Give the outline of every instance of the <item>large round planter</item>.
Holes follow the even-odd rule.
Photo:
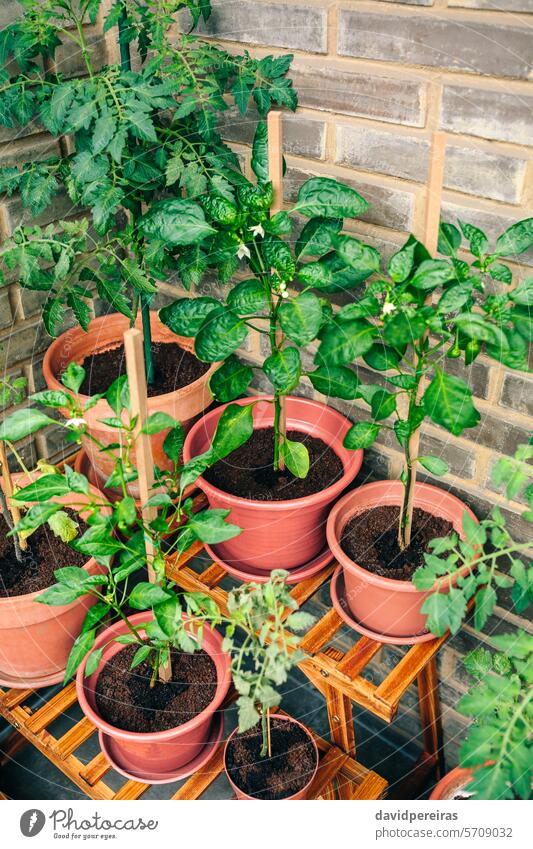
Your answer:
[[[287,717],[280,714],[271,714],[270,718],[292,723],[299,726],[305,732],[312,744],[315,752],[316,760],[314,769],[308,780],[299,792],[278,801],[293,800],[302,800],[307,798],[308,792],[317,772],[319,763],[319,757],[317,745],[313,737],[304,725],[291,717]],[[245,800],[258,801],[257,797],[251,796],[246,793],[234,782],[229,773],[227,766],[226,759],[228,747],[233,738],[238,734],[238,729],[235,729],[228,738],[224,750],[224,766],[227,778],[238,800]]]
[[[111,739],[115,756],[123,769],[150,783],[152,778],[182,770],[184,766],[195,759],[210,738],[210,731],[215,712],[219,710],[229,689],[231,678],[229,655],[222,651],[222,636],[210,627],[204,626],[202,647],[210,656],[216,667],[217,687],[214,699],[207,708],[187,722],[175,728],[157,732],[137,733],[116,728],[103,720],[97,711],[95,693],[96,683],[104,665],[125,647],[113,641],[105,648],[99,666],[92,675],[85,677],[86,658],[79,667],[76,678],[76,686],[78,701],[84,713],[98,729]],[[130,632],[127,625],[121,620],[100,634],[95,643],[95,649],[104,646],[116,637]],[[130,616],[130,621],[136,625],[150,620],[154,615],[144,612]]]
[[[429,798],[434,801],[453,800],[456,795],[463,792],[469,793],[467,786],[472,777],[473,769],[456,767],[444,776],[437,784],[433,790]]]
[[[124,332],[129,328],[129,320],[124,316],[117,313],[94,319],[90,324],[87,333],[77,326],[60,335],[47,350],[43,363],[43,374],[49,389],[66,391],[59,379],[71,361],[82,363],[85,358],[93,354],[111,350],[122,344]],[[185,387],[169,393],[148,398],[148,413],[165,412],[181,423],[186,431],[213,400],[207,383],[219,364],[212,364],[205,374]],[[104,424],[100,420],[115,415],[105,399],[100,399],[97,404],[85,413],[88,431],[105,446],[117,442],[117,430]],[[113,458],[106,453],[102,453],[89,437],[84,436],[82,442],[90,461],[101,484],[105,483],[114,468]],[[159,321],[156,311],[151,311],[150,316],[153,342],[174,342],[189,352],[194,353],[193,340],[176,335]],[[163,451],[163,442],[169,430],[165,430],[151,436],[152,452],[155,465],[162,469],[171,469],[171,463]],[[137,498],[139,494],[137,481],[128,485],[129,493]],[[85,405],[90,396],[80,395],[81,404]],[[132,465],[136,467],[135,450],[131,455]],[[139,315],[137,322],[138,327],[141,320]]]
[[[87,611],[96,600],[86,595],[65,606],[52,606],[35,601],[44,589],[30,594],[0,598],[0,682],[10,686],[26,686],[37,687],[60,682],[63,678],[70,650],[81,629]],[[91,557],[83,568],[91,575],[103,572],[104,568]],[[15,475],[14,480],[17,485],[24,486],[30,482],[25,475]],[[67,506],[71,497],[67,495],[52,499]],[[87,497],[80,494],[78,499],[83,500]]]
[[[350,451],[343,447],[343,440],[351,425],[348,419],[324,404],[304,398],[288,396],[286,400],[286,427],[322,439],[342,460],[344,472],[340,479],[322,491],[301,498],[276,501],[255,501],[224,492],[211,484],[203,477],[198,478],[198,486],[204,491],[212,508],[230,509],[231,513],[228,520],[241,528],[243,532],[238,536],[224,543],[224,560],[237,562],[244,567],[266,570],[298,568],[315,558],[325,547],[325,524],[330,506],[357,474],[362,464],[362,451]],[[191,429],[186,437],[183,454],[186,462],[208,449],[220,417],[227,404],[206,414]],[[256,399],[243,399],[234,403],[245,405],[254,400],[253,415],[254,429],[273,427],[274,407],[271,396],[261,396]]]
[[[377,635],[402,638],[414,636],[426,631],[426,616],[420,610],[427,596],[438,587],[439,582],[429,591],[419,591],[411,581],[396,580],[374,574],[355,563],[345,554],[340,544],[343,531],[347,523],[356,515],[379,506],[400,506],[403,498],[403,486],[401,482],[388,480],[366,484],[344,496],[333,508],[327,521],[327,539],[332,552],[343,567],[347,601],[356,620]],[[414,506],[451,522],[456,532],[463,538],[462,522],[465,511],[476,521],[474,514],[464,503],[446,491],[426,483],[417,483],[415,487]],[[449,579],[442,579],[443,589],[449,586]]]

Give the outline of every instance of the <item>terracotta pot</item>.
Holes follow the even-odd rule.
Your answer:
[[[123,335],[130,325],[126,316],[117,313],[95,319],[90,323],[88,332],[84,332],[80,327],[74,327],[56,338],[46,352],[43,363],[43,374],[49,389],[66,391],[59,379],[69,363],[74,361],[81,364],[86,357],[118,347],[122,342]],[[148,415],[158,411],[167,413],[180,422],[187,431],[199,415],[213,400],[207,383],[219,364],[211,365],[204,375],[181,389],[169,393],[148,398]],[[103,444],[108,445],[117,441],[117,430],[102,424],[101,419],[115,415],[106,401],[102,399],[85,414],[90,433]],[[88,437],[82,437],[82,442],[102,486],[114,469],[113,459],[100,451]],[[176,335],[159,321],[156,311],[150,313],[153,342],[175,342],[190,353],[194,351],[193,340]],[[162,469],[171,469],[171,464],[163,451],[163,443],[168,430],[151,436],[154,464]],[[139,497],[138,482],[132,482],[128,488],[131,495]],[[89,396],[80,395],[82,404],[86,403]],[[135,452],[132,451],[132,462],[135,467]],[[136,325],[141,326],[140,315]]]
[[[398,480],[389,480],[366,484],[344,496],[333,508],[327,521],[327,539],[332,552],[343,567],[347,601],[355,619],[377,635],[381,634],[391,637],[407,637],[417,635],[426,630],[426,615],[421,613],[421,607],[428,596],[438,585],[438,581],[432,591],[418,591],[412,582],[392,579],[373,574],[351,560],[344,552],[340,544],[342,533],[348,521],[358,514],[379,506],[400,506],[403,498],[403,484]],[[471,510],[457,498],[444,490],[426,483],[417,483],[415,487],[414,506],[450,521],[459,535],[464,538],[462,529],[463,515],[465,511],[477,522]],[[447,578],[442,583],[449,584]]]
[[[472,776],[473,769],[457,767],[448,772],[437,784],[430,795],[430,800],[453,800],[456,795],[461,792],[467,790],[467,785]]]
[[[88,596],[82,596],[66,606],[51,606],[35,601],[44,590],[23,595],[0,598],[0,679],[12,686],[41,686],[62,681],[69,654],[75,639],[79,635],[87,610],[96,600]],[[83,568],[91,575],[103,572],[104,568],[91,557]],[[30,481],[26,475],[15,475],[14,480],[18,486],[27,485]],[[68,506],[71,496],[66,495],[52,499]],[[80,501],[87,498],[80,494]]]
[[[212,721],[228,692],[231,679],[229,655],[222,651],[222,635],[204,625],[202,648],[208,653],[215,664],[217,676],[217,687],[214,699],[209,706],[191,720],[175,728],[157,732],[137,733],[116,728],[102,719],[96,708],[95,688],[98,677],[106,663],[120,651],[124,649],[123,645],[113,642],[105,648],[101,662],[93,674],[85,678],[86,658],[78,669],[76,680],[77,697],[83,712],[99,730],[112,739],[113,751],[122,768],[151,783],[151,777],[176,771],[195,759],[209,739]],[[96,648],[103,646],[115,637],[128,632],[128,626],[121,621],[101,633],[94,644]],[[129,617],[133,624],[145,623],[154,617],[150,613],[142,612]]]
[[[245,567],[265,570],[298,568],[315,558],[325,547],[325,524],[330,506],[357,474],[362,462],[363,451],[349,451],[343,447],[343,440],[352,423],[338,412],[321,403],[304,398],[287,396],[287,427],[320,438],[336,453],[343,463],[344,473],[339,480],[322,491],[301,498],[276,501],[256,501],[224,492],[200,477],[197,483],[206,495],[211,507],[232,510],[228,520],[244,530],[240,535],[224,543],[225,562],[234,561]],[[185,461],[206,451],[210,444],[220,417],[227,404],[206,414],[191,429],[186,438],[183,452]],[[274,409],[271,396],[260,396],[253,409],[254,428],[272,427],[274,419]],[[253,399],[247,398],[232,403],[246,405]]]
[[[317,745],[313,737],[307,728],[301,723],[291,717],[287,717],[281,714],[271,714],[270,718],[292,723],[299,726],[305,732],[312,744],[315,752],[316,762],[314,769],[308,780],[299,792],[278,801],[293,800],[302,800],[307,798],[307,794],[317,772],[319,763],[319,757]],[[231,741],[238,733],[238,729],[235,729],[228,738],[224,750],[224,766],[228,780],[235,794],[239,800],[244,800],[261,801],[254,797],[247,794],[236,785],[229,774],[226,762],[227,751]]]

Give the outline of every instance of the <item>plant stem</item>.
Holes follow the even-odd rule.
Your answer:
[[[409,546],[411,540],[412,524],[417,467],[417,458],[419,453],[420,423],[409,435],[405,441],[404,454],[404,494],[400,517],[398,532],[398,541],[401,551]],[[416,387],[409,392],[409,403],[407,417],[407,421],[410,425],[415,419],[425,365],[424,354],[416,350],[416,364],[415,373]]]
[[[271,756],[269,742],[270,735],[268,710],[263,704],[261,708],[262,741],[262,745],[260,753],[260,757],[266,757],[267,753]]]

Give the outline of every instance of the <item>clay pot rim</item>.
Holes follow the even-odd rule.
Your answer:
[[[448,790],[455,785],[457,790],[466,789],[468,784],[472,777],[473,771],[471,768],[456,766],[441,779],[434,788],[429,798],[430,801],[453,801],[447,797]]]
[[[103,324],[114,318],[123,318],[125,323],[124,330],[129,327],[129,320],[119,312],[92,319],[86,332],[82,330],[80,326],[75,326],[65,331],[52,341],[45,354],[42,367],[47,385],[56,390],[60,390],[72,395],[72,392],[63,386],[52,367],[54,356],[64,343],[66,336],[88,335],[96,330]],[[209,382],[212,375],[220,366],[222,362],[217,362],[210,365],[207,371],[195,380],[179,389],[155,396],[147,397],[148,409],[169,400],[174,396],[182,398],[195,390],[203,382]],[[109,415],[109,411],[113,412],[106,400],[102,397],[93,408],[98,415]],[[191,344],[190,338],[173,334],[178,345],[186,350],[190,350],[185,343]],[[164,327],[160,321],[156,310],[151,310],[149,315]],[[79,394],[80,401],[85,405],[91,396]],[[118,337],[116,345],[106,346],[105,350],[112,350],[123,342]],[[135,327],[140,323],[140,316],[137,317]],[[192,353],[194,353],[194,343],[192,343]],[[94,348],[92,353],[98,353]]]
[[[301,727],[305,732],[311,742],[312,742],[315,754],[315,767],[312,774],[309,779],[303,787],[295,793],[290,796],[284,797],[278,801],[292,800],[295,796],[303,797],[315,778],[319,765],[319,753],[316,741],[310,730],[301,722],[293,717],[278,713],[270,714],[270,719],[277,719],[290,722]],[[268,801],[246,794],[232,779],[229,773],[226,763],[227,750],[232,739],[238,735],[238,726],[230,734],[224,746],[223,759],[225,774],[232,788],[235,792],[243,795],[248,799],[255,801]]]
[[[87,680],[84,675],[88,654],[78,668],[75,681],[78,701],[83,712],[95,725],[105,733],[117,739],[146,743],[153,741],[161,742],[175,739],[177,732],[185,734],[204,722],[210,714],[214,714],[220,707],[226,696],[231,680],[231,660],[229,655],[221,649],[222,637],[215,629],[204,625],[204,633],[209,632],[214,638],[220,642],[220,650],[218,654],[224,659],[224,675],[220,678],[217,669],[217,687],[214,699],[198,714],[187,722],[169,729],[153,732],[133,732],[118,728],[105,721],[90,704],[86,695],[86,684]],[[95,641],[92,651],[107,643],[113,632],[119,634],[122,629],[126,627],[124,621],[120,621],[102,631]],[[143,620],[154,619],[153,615],[149,611],[137,613],[127,618],[135,624]],[[201,646],[212,658],[213,654],[206,648],[205,643]],[[104,664],[100,662],[97,668],[98,672]],[[123,646],[119,651],[127,647]]]
[[[22,598],[26,601],[33,601],[39,596],[43,594],[49,587],[29,593],[15,596],[0,597],[0,606],[9,604],[16,605]],[[98,565],[94,557],[90,557],[81,568],[88,571]],[[80,599],[76,599],[69,604],[57,606],[53,606],[53,609],[58,611],[58,614],[65,610],[75,605]],[[28,479],[28,475],[24,473],[20,473],[12,476],[15,484]],[[102,495],[101,491],[89,483],[89,488],[92,493],[97,496]],[[109,515],[111,511],[109,507],[102,505],[101,511]],[[41,477],[44,473],[38,472],[35,477]],[[82,498],[85,496],[81,493],[75,493]],[[55,496],[59,499],[63,496]]]
[[[336,528],[337,517],[345,505],[361,494],[375,491],[382,488],[384,484],[389,484],[394,495],[397,489],[399,496],[403,491],[403,483],[399,480],[388,479],[384,481],[377,481],[363,485],[349,492],[334,505],[328,517],[326,528],[326,536],[330,549],[339,563],[349,572],[382,589],[396,592],[418,594],[422,592],[429,593],[437,589],[442,582],[447,580],[446,575],[436,581],[431,589],[422,591],[416,588],[412,580],[404,581],[377,575],[351,560],[344,552],[339,541],[340,534],[346,525],[354,516],[374,508],[363,505],[355,509],[347,517],[338,535]],[[461,515],[466,511],[477,524],[478,519],[469,507],[457,497],[435,485],[422,482],[417,482],[415,486],[415,500],[417,493],[421,494],[435,492],[441,493],[447,501],[461,507]],[[468,567],[463,567],[460,574],[465,574],[469,571]],[[396,506],[393,501],[385,506]],[[462,531],[455,530],[464,539]]]
[[[322,490],[299,498],[286,499],[273,501],[263,501],[245,498],[222,490],[210,483],[202,475],[198,479],[198,485],[208,498],[222,494],[227,503],[233,505],[253,505],[256,510],[283,512],[297,505],[301,507],[310,506],[320,501],[330,501],[342,492],[350,482],[354,480],[361,467],[363,458],[363,450],[359,449],[352,451],[348,449],[350,456],[347,466],[331,444],[327,446],[335,453],[343,465],[343,473],[339,480]],[[192,427],[186,437],[183,450],[184,461],[188,462],[192,456],[189,449],[194,437],[207,420],[221,415],[224,409],[231,404],[237,404],[242,406],[255,402],[273,402],[273,395],[251,396],[221,405],[202,416]],[[324,408],[338,420],[340,428],[343,422],[349,424],[349,420],[342,414],[325,404],[314,400],[297,396],[287,395],[287,400],[299,402],[302,406]],[[291,420],[288,414],[288,427]]]

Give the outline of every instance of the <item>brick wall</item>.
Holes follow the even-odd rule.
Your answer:
[[[448,131],[443,217],[453,220],[457,215],[482,227],[492,234],[533,212],[532,160],[533,92],[528,78],[533,54],[533,0],[376,0],[369,2],[339,2],[324,0],[213,0],[214,12],[205,34],[224,42],[230,50],[247,45],[256,54],[294,52],[293,76],[301,104],[297,116],[286,115],[284,130],[287,165],[285,200],[289,204],[300,182],[311,174],[334,175],[356,187],[373,205],[361,221],[351,223],[351,229],[390,256],[410,231],[422,233],[430,131],[440,127]],[[511,454],[518,443],[526,440],[531,424],[533,381],[526,375],[509,372],[480,357],[467,374],[484,422],[462,438],[453,438],[431,424],[423,432],[423,447],[446,458],[451,471],[442,482],[470,504],[479,516],[486,515],[492,503],[507,504],[490,485],[490,471],[501,451]],[[40,363],[49,341],[41,325],[39,293],[21,292],[15,284],[0,289],[0,373],[26,373],[31,390],[42,387]],[[469,625],[440,654],[447,751],[452,763],[465,722],[455,711],[455,703],[468,684],[459,659],[480,640]],[[36,128],[17,133],[0,127],[0,163],[42,158],[55,151],[55,142]],[[400,457],[393,442],[385,439],[366,454],[363,477],[393,477],[399,474]],[[249,167],[249,146],[254,130],[254,115],[245,120],[231,111],[224,119],[224,133]],[[412,690],[391,732],[399,745],[417,738],[416,693]],[[46,456],[57,458],[66,450],[56,428],[25,445],[25,457]],[[531,628],[531,623],[514,615],[506,600],[489,623],[482,641],[517,624]],[[6,237],[23,216],[19,199],[0,199],[0,237]],[[58,54],[61,70],[70,74],[81,72],[78,58],[64,48]],[[526,533],[520,518],[521,503],[504,506],[515,535]],[[377,678],[393,661],[400,649],[386,649],[370,671]],[[0,28],[19,13],[16,2],[0,4]],[[43,220],[72,214],[69,200],[64,197]],[[341,402],[337,405],[351,418],[363,417],[365,408]],[[105,60],[106,50],[117,47],[88,27]],[[253,341],[245,356],[259,356],[258,339]],[[521,274],[531,273],[532,251]],[[458,373],[462,368],[453,360],[446,365]],[[310,385],[301,390],[313,396]]]

